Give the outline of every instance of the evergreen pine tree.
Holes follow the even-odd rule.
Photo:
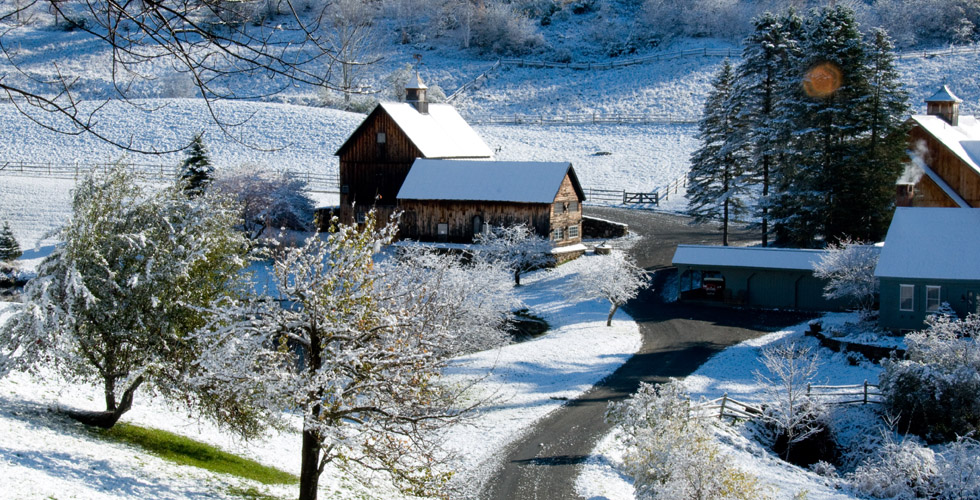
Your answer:
[[[18,243],[11,230],[7,221],[4,221],[3,227],[0,231],[0,262],[10,262],[18,258],[23,254]]]
[[[754,31],[744,40],[743,61],[737,69],[737,83],[733,97],[742,106],[742,118],[747,124],[744,140],[751,144],[751,174],[759,189],[760,196],[755,208],[755,216],[759,219],[763,246],[767,246],[770,229],[769,198],[775,169],[782,143],[780,129],[776,121],[776,107],[779,96],[779,84],[790,70],[790,61],[797,57],[802,36],[802,20],[792,10],[780,19],[768,11],[753,21]]]
[[[859,112],[871,95],[868,77],[868,57],[853,12],[847,8],[838,6],[820,9],[807,22],[807,30],[802,49],[793,64],[795,68],[781,84],[781,101],[777,106],[778,122],[785,125],[784,134],[786,154],[780,162],[773,211],[777,237],[785,243],[797,246],[817,246],[820,237],[833,241],[849,235],[858,239],[860,235],[852,234],[853,220],[863,216],[863,203],[869,191],[880,187],[868,185],[863,162],[864,139],[869,132],[868,123]]]
[[[202,139],[202,134],[196,134],[186,151],[186,156],[181,166],[181,171],[180,175],[181,179],[184,183],[184,192],[191,196],[198,195],[204,192],[210,184],[213,178],[214,169],[211,163],[207,149]]]
[[[870,95],[861,109],[862,117],[869,130],[863,149],[864,156],[857,164],[863,171],[863,184],[868,187],[860,201],[864,203],[860,211],[861,215],[846,232],[855,239],[866,241],[879,241],[885,236],[894,210],[895,193],[894,186],[903,171],[906,156],[907,140],[905,120],[908,112],[908,94],[904,89],[894,63],[893,43],[884,29],[873,29],[867,44]]]
[[[733,96],[735,81],[735,71],[727,59],[712,83],[713,89],[709,94],[698,126],[701,145],[691,156],[691,168],[688,174],[688,212],[699,222],[715,219],[722,219],[722,244],[728,246],[729,222],[745,213],[749,184],[745,174],[750,151],[745,140],[746,123],[740,119],[741,108]]]

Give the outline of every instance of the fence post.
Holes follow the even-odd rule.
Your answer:
[[[623,194],[623,202],[621,202],[625,205],[627,202],[627,194],[624,189]]]
[[[720,407],[719,418],[719,420],[723,419],[727,400],[727,393],[726,391],[723,395]]]
[[[863,404],[867,404],[868,402],[868,383],[866,379],[863,384],[864,394],[863,400]]]
[[[811,383],[808,383],[807,386],[807,397],[810,397],[811,393]]]

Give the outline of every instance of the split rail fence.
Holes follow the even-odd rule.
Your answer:
[[[866,404],[881,404],[883,401],[879,386],[864,381],[864,384],[844,385],[807,385],[807,397],[817,400],[829,405]],[[728,396],[727,391],[722,397],[707,401],[698,405],[698,416],[716,417],[720,420],[726,417],[736,420],[743,420],[755,418],[763,415],[763,407],[742,402]]]
[[[16,162],[0,162],[0,175],[56,179],[75,180],[79,179],[91,172],[106,172],[114,167],[117,163],[38,163]],[[147,181],[156,182],[168,182],[176,179],[180,168],[176,165],[127,163],[126,168],[134,175]],[[306,182],[309,192],[322,193],[339,193],[339,180],[337,175],[321,174],[306,172],[291,172],[295,177]]]

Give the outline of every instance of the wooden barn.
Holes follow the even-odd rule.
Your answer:
[[[980,122],[973,116],[959,116],[960,100],[945,86],[927,100],[927,115],[913,115],[910,120],[909,147],[911,152],[912,164],[908,174],[899,182],[897,205],[923,207],[980,207]]]
[[[380,103],[351,135],[335,154],[339,157],[340,199],[340,218],[342,222],[362,221],[364,213],[375,207],[380,218],[387,218],[396,208],[396,196],[416,158],[451,159],[491,159],[492,151],[451,105],[426,102],[426,86],[417,75],[406,87],[406,103]]]
[[[526,223],[540,235],[549,237],[557,248],[581,243],[582,206],[585,196],[571,164],[567,162],[526,162],[460,161],[419,159],[415,161],[398,195],[400,209],[404,211],[400,228],[401,237],[418,240],[468,243],[489,227]]]

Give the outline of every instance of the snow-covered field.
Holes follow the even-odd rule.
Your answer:
[[[452,382],[478,380],[473,397],[489,398],[492,403],[480,409],[472,422],[447,431],[447,447],[459,454],[460,482],[475,487],[492,469],[498,452],[542,416],[561,405],[564,398],[574,398],[620,366],[641,346],[637,325],[626,315],[618,312],[611,328],[604,325],[609,304],[599,301],[579,301],[566,298],[563,287],[569,275],[586,268],[596,256],[588,256],[550,270],[537,271],[525,277],[519,294],[531,311],[549,321],[551,332],[537,339],[459,358],[449,373]],[[48,380],[36,380],[17,374],[0,380],[0,480],[0,498],[84,498],[89,499],[156,498],[232,498],[231,488],[255,488],[284,499],[295,495],[295,486],[268,487],[188,467],[180,467],[147,455],[132,447],[99,441],[81,427],[47,411],[56,406],[98,409],[102,398],[97,388]],[[139,394],[134,409],[123,417],[124,421],[179,433],[299,474],[299,433],[274,434],[248,443]],[[335,492],[343,498],[394,496],[394,492],[380,485],[369,491],[349,483],[329,468],[322,481],[324,499]],[[0,323],[16,305],[0,302]]]

